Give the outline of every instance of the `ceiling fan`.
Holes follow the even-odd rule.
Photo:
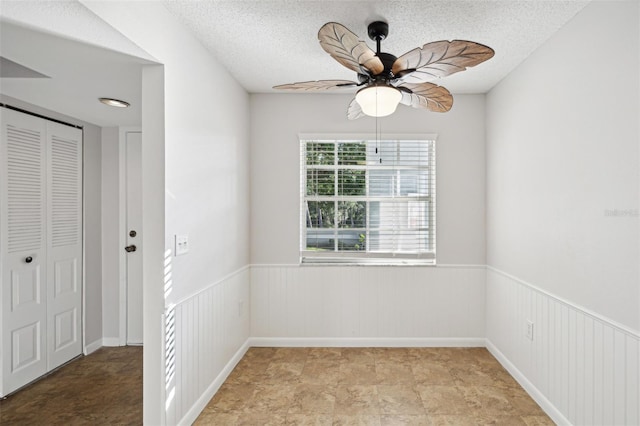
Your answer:
[[[399,57],[380,51],[381,41],[388,36],[388,23],[377,20],[368,25],[368,34],[370,39],[376,42],[376,53],[372,50],[355,34],[339,23],[329,22],[322,26],[317,36],[323,49],[341,64],[357,73],[358,82],[346,80],[325,80],[301,82],[274,86],[274,89],[317,92],[332,89],[343,89],[361,87],[348,107],[347,114],[348,119],[353,120],[366,115],[378,117],[386,116],[395,112],[398,103],[435,112],[446,112],[451,109],[453,102],[452,94],[445,88],[429,82],[467,69],[483,62],[494,56],[494,50],[476,42],[460,40],[431,42],[410,51]]]

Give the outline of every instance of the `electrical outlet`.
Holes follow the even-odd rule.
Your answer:
[[[189,250],[188,235],[175,235],[175,255],[177,256],[186,254]]]
[[[527,319],[526,326],[526,336],[529,340],[533,341],[534,335],[534,324],[532,321],[528,320]]]

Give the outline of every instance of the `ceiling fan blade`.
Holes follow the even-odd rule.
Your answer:
[[[418,84],[404,84],[398,87],[401,91],[402,95],[400,103],[416,108],[425,109],[434,112],[446,112],[450,110],[453,104],[453,96],[446,88],[427,82]],[[406,88],[410,91],[401,90]]]
[[[359,39],[358,36],[342,25],[333,21],[322,26],[318,34],[318,38],[323,49],[344,66],[358,73],[367,73],[373,75],[379,74],[384,71],[384,66],[381,60],[376,55],[374,51],[370,49],[364,41]]]
[[[458,40],[450,41],[444,40],[426,44],[419,48],[414,49],[397,58],[392,67],[393,74],[399,77],[399,84],[410,83],[414,84],[429,81],[456,73],[479,64],[493,57],[495,52],[490,47],[470,41]]]
[[[317,81],[311,81],[280,85],[272,87],[275,89],[286,90],[309,91],[323,91],[333,89],[340,89],[353,87],[359,84],[355,82],[346,80],[321,80]]]
[[[347,118],[350,120],[355,120],[359,118],[364,117],[365,115],[362,110],[360,104],[356,101],[355,97],[349,105],[347,112]]]

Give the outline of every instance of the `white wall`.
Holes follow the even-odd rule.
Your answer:
[[[375,133],[375,119],[367,117],[354,121],[346,120],[346,109],[353,95],[253,94],[251,98],[251,263],[256,264],[297,264],[299,256],[299,133]],[[484,205],[484,95],[455,95],[453,110],[444,114],[426,112],[400,105],[394,115],[380,120],[383,138],[386,133],[436,133],[438,137],[436,145],[437,159],[437,262],[443,264],[485,264]]]
[[[640,420],[640,265],[638,213],[639,192],[640,54],[640,5],[636,2],[595,2],[587,6],[487,95],[487,249],[486,334],[489,347],[558,423],[636,425]],[[525,338],[526,320],[534,322],[533,341]]]
[[[85,304],[84,321],[85,339],[84,343],[85,347],[94,343],[95,350],[102,337],[102,294],[101,289],[102,279],[102,235],[101,231],[102,209],[102,202],[100,194],[101,184],[101,132],[99,127],[87,124],[83,130],[83,172],[84,232],[85,248],[84,246]]]
[[[252,344],[273,346],[484,346],[484,284],[485,266],[427,267],[392,266],[386,267],[338,266],[254,265],[251,270],[251,328]]]
[[[161,202],[162,194],[147,197],[147,204],[142,203],[145,217],[142,235],[145,253],[144,282],[144,308],[145,372],[153,372],[144,376],[144,422],[151,424],[161,423],[165,415],[162,320],[163,305],[188,304],[226,276],[246,267],[249,261],[249,150],[248,131],[249,97],[242,88],[199,42],[195,40],[159,2],[119,2],[87,1],[83,4],[160,62],[164,67],[147,67],[143,72],[143,174],[143,190],[146,195],[164,189],[164,207]],[[173,250],[174,234],[189,234],[189,253],[179,257],[167,257],[172,269],[164,270],[165,257],[158,255],[156,239],[164,239],[164,250]],[[233,327],[230,332],[237,334],[231,342],[247,341],[249,328]],[[182,388],[177,391],[197,394],[204,389],[200,386]],[[213,297],[206,300],[211,309],[223,302]],[[216,369],[212,377],[225,373]],[[189,410],[183,405],[181,414]]]
[[[299,266],[299,133],[362,134],[375,132],[375,119],[368,117],[355,121],[347,121],[345,111],[353,95],[256,94],[251,96],[251,247],[252,275],[251,284],[252,334],[262,344],[396,345],[401,344],[476,344],[484,335],[484,270],[485,258],[484,211],[484,95],[456,95],[453,109],[447,114],[430,113],[401,106],[394,115],[380,120],[382,134],[437,133],[437,255],[438,267],[323,266],[319,267]]]
[[[161,4],[152,2],[133,3],[127,2],[86,2],[87,6],[162,63],[165,68],[165,124],[166,248],[173,248],[174,234],[189,234],[189,254],[175,258],[173,273],[174,289],[166,303],[173,303],[191,295],[224,276],[245,266],[248,262],[249,229],[248,134],[249,96],[243,89],[199,42],[195,40]]]
[[[120,285],[122,272],[120,266],[120,252],[122,248],[120,242],[120,197],[119,193],[121,186],[119,130],[116,126],[108,128],[102,128],[102,180],[101,193],[103,213],[101,226],[103,247],[102,254],[102,292],[103,314],[103,335],[104,343],[109,346],[117,346],[121,344],[120,327]]]
[[[167,346],[175,348],[174,357],[169,357],[169,361],[175,369],[175,376],[169,376],[167,392],[166,415],[166,424],[192,424],[211,399],[248,348],[249,323],[250,317],[248,308],[250,272],[248,267],[241,269],[172,308],[168,313],[169,328],[173,327],[175,331],[175,341],[173,346],[170,338]],[[240,308],[237,300],[244,300],[244,306]]]
[[[538,286],[543,289],[636,330],[640,330],[639,219],[639,150],[639,29],[638,2],[596,2],[588,6],[518,68],[490,92],[487,98],[487,224],[488,264]],[[608,216],[608,212],[617,209],[633,212],[626,216]]]
[[[557,424],[594,425],[640,425],[640,336],[533,287],[529,284],[491,267],[487,271],[486,310],[486,329],[487,345],[489,349],[547,412]],[[533,340],[526,339],[525,320],[530,320],[534,323]]]

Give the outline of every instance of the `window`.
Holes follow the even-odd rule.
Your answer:
[[[366,138],[355,140],[305,137],[301,139],[301,263],[334,263],[435,264],[435,137],[403,139],[370,140]]]

